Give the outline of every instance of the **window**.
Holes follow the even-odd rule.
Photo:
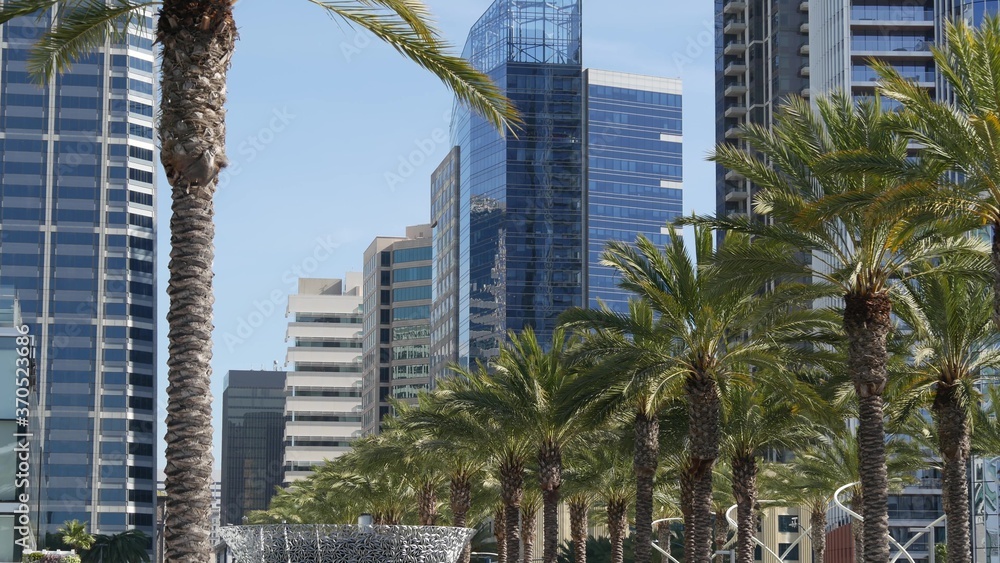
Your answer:
[[[428,338],[430,335],[430,327],[427,325],[415,325],[417,326],[401,327],[397,327],[393,328],[392,340],[402,340],[424,338]]]
[[[423,306],[397,307],[392,309],[393,321],[410,320],[430,319],[430,307],[428,304]]]
[[[153,128],[133,123],[129,123],[128,128],[129,134],[132,135],[148,139],[153,139]]]
[[[799,517],[795,515],[779,515],[778,520],[778,526],[779,532],[790,533],[799,531]]]
[[[134,226],[148,228],[153,228],[153,218],[148,216],[129,213],[129,224]]]
[[[153,160],[153,151],[149,149],[145,149],[140,147],[129,145],[128,149],[128,153],[130,157],[136,158],[140,160],[151,161]]]
[[[432,256],[432,249],[429,247],[423,247],[408,249],[401,249],[393,252],[393,261],[396,263],[417,261],[426,260],[431,260]]]
[[[416,286],[418,287],[402,288],[394,289],[392,298],[394,302],[404,301],[425,300],[431,299],[431,286]]]
[[[799,546],[797,543],[788,553],[787,557],[784,557],[784,561],[799,561]],[[782,556],[788,548],[792,545],[790,543],[779,543],[777,553]]]
[[[142,182],[147,183],[153,183],[153,173],[149,171],[145,171],[136,169],[130,167],[128,170],[130,180]]]
[[[142,205],[153,206],[153,198],[152,194],[148,194],[146,193],[129,190],[129,202],[136,203]]]
[[[424,359],[429,357],[429,345],[410,345],[408,346],[398,346],[392,348],[392,355],[394,360],[417,359]]]
[[[401,268],[393,270],[393,275],[395,283],[425,280],[430,280],[432,276],[432,270],[431,266],[423,266],[419,267]]]

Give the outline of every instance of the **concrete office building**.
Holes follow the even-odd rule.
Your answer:
[[[66,520],[89,521],[92,533],[111,534],[134,528],[154,534],[156,422],[155,347],[155,184],[153,19],[155,8],[146,8],[145,27],[131,26],[121,42],[109,42],[39,88],[26,71],[29,49],[47,29],[53,16],[20,18],[2,26],[0,105],[0,284],[17,292],[24,321],[38,342],[35,436],[39,453],[31,472],[39,493],[32,499],[31,520],[41,548]]]
[[[391,413],[390,398],[413,403],[421,390],[428,390],[430,385],[430,361],[432,242],[430,224],[406,227],[406,237],[377,237],[364,253],[363,338],[363,385],[362,389],[363,429],[366,434],[379,434],[383,420]]]
[[[434,276],[432,308],[431,380],[448,375],[445,367],[450,361],[466,366],[495,357],[508,332],[533,328],[541,342],[548,341],[561,313],[570,307],[596,304],[599,299],[621,308],[626,298],[614,287],[614,274],[599,264],[599,255],[608,240],[632,240],[641,233],[663,242],[665,223],[681,213],[681,98],[679,81],[598,70],[583,71],[582,9],[580,0],[530,1],[496,0],[470,30],[463,55],[478,69],[491,76],[520,110],[524,123],[516,136],[502,137],[482,119],[457,103],[450,136],[454,147],[432,177],[432,223],[434,227]]]
[[[285,386],[286,373],[282,371],[253,371],[233,370],[226,373],[222,404],[221,501],[221,525],[242,524],[247,511],[266,510],[277,486],[283,482]]]
[[[287,314],[290,318],[286,338],[290,345],[286,357],[286,365],[291,368],[286,374],[285,395],[284,483],[292,482],[310,474],[313,467],[341,455],[349,450],[351,442],[361,434],[362,338],[362,273],[348,273],[344,279],[299,279],[298,293],[289,296]]]

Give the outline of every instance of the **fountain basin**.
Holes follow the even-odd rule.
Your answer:
[[[305,525],[279,524],[277,525],[229,526],[220,528],[221,536],[239,563],[456,563],[464,546],[474,534],[476,530],[466,528],[419,526],[376,526],[362,527],[347,525]]]

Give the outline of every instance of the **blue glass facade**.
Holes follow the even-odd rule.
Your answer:
[[[480,70],[490,75],[519,109],[525,123],[515,136],[502,137],[486,122],[462,107],[456,107],[452,125],[452,144],[460,148],[459,199],[458,361],[464,363],[494,357],[506,331],[533,327],[543,340],[548,339],[559,315],[566,307],[583,305],[583,192],[582,51],[580,2],[576,0],[534,1],[497,0],[471,29],[464,54]]]
[[[616,270],[601,264],[601,257],[609,241],[634,241],[640,234],[662,247],[670,239],[667,225],[682,214],[682,102],[680,81],[588,69],[585,73],[587,88],[586,116],[587,152],[587,189],[586,194],[587,250],[586,273],[588,307],[597,307],[600,301],[617,311],[627,311],[628,295],[617,287]]]
[[[2,26],[4,45],[0,51],[0,275],[0,283],[16,290],[24,319],[38,342],[35,435],[38,456],[31,472],[35,487],[32,521],[41,542],[69,519],[88,521],[93,532],[112,533],[135,527],[152,535],[155,491],[155,312],[154,245],[155,149],[153,135],[153,66],[151,17],[144,29],[130,29],[126,40],[108,45],[41,87],[34,85],[25,68],[29,49],[45,30],[47,19],[23,18]]]

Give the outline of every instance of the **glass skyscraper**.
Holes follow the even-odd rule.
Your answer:
[[[627,312],[628,294],[617,287],[618,276],[615,269],[601,264],[601,257],[609,241],[633,242],[641,234],[660,247],[667,244],[672,233],[667,225],[682,214],[682,101],[680,80],[587,69],[584,74],[587,93],[585,104],[586,148],[586,252],[585,271],[587,307],[597,307],[600,302],[617,311]]]
[[[41,542],[70,519],[87,521],[92,532],[108,534],[136,528],[152,536],[154,525],[156,431],[154,229],[155,221],[154,66],[151,10],[143,27],[129,29],[124,41],[110,43],[39,88],[26,71],[29,49],[45,31],[51,19],[20,18],[3,26],[0,53],[0,283],[16,291],[24,318],[37,342],[36,410],[33,414],[36,461],[32,468],[32,524]]]
[[[494,358],[508,332],[533,328],[541,342],[548,342],[562,312],[573,306],[595,306],[599,300],[621,309],[628,297],[616,287],[614,272],[598,263],[608,240],[632,241],[641,233],[661,244],[671,235],[666,223],[681,214],[681,81],[596,70],[583,71],[582,13],[580,0],[534,1],[496,0],[469,32],[464,56],[494,80],[520,111],[524,123],[514,135],[500,136],[491,125],[459,104],[455,107],[451,129],[453,149],[432,176],[432,221],[434,241],[430,368],[432,380],[446,375],[449,361],[465,365]]]

